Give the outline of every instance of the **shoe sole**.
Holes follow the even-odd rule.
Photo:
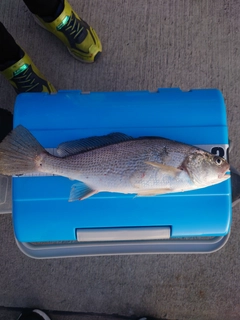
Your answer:
[[[34,314],[39,316],[42,317],[43,320],[51,320],[46,313],[38,309],[35,309],[31,311],[31,313],[33,316],[34,318]],[[24,314],[20,314],[18,318],[16,319],[18,320],[22,318],[24,318],[27,316]],[[28,318],[29,320],[29,317]]]
[[[87,64],[91,64],[95,62],[100,56],[101,55],[101,51],[98,52],[95,56],[93,61],[87,61],[78,57],[74,54],[72,53],[70,48],[67,47],[67,49],[71,56],[72,56],[77,60],[83,63]],[[52,34],[52,32],[47,29],[35,16],[34,14],[33,17],[35,21],[39,26],[47,31]],[[97,58],[95,61],[96,56]]]
[[[40,315],[44,320],[51,320],[46,313],[38,309],[34,309],[33,312],[35,312],[35,313]]]

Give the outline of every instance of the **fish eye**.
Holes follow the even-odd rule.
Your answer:
[[[223,159],[219,157],[214,157],[214,160],[217,165],[221,165],[223,163]]]

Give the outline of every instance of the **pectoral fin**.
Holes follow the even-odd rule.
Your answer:
[[[158,163],[159,162],[154,162],[149,161],[145,162],[145,163],[154,167],[156,167],[160,169],[161,169],[162,172],[166,174],[176,175],[180,173],[182,170],[179,169],[174,167]]]
[[[80,182],[73,185],[72,186],[70,193],[69,202],[72,202],[78,200],[83,200],[97,193],[97,191],[93,190],[85,184],[81,182]]]

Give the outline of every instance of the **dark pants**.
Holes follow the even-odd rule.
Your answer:
[[[62,12],[63,8],[63,0],[23,0],[26,5],[31,12],[41,17],[46,17],[49,23],[50,22],[56,19],[58,15]],[[20,47],[16,43],[14,39],[1,22],[0,23],[0,65],[2,65],[9,61],[17,61],[21,58],[20,55]]]
[[[60,3],[62,3],[62,1],[58,0],[23,0],[26,5],[28,8],[32,13],[42,17],[49,16],[54,16],[54,15],[57,10]]]
[[[0,69],[4,70],[6,66],[10,65],[18,61],[21,57],[21,49],[12,36],[7,30],[4,25],[0,21]],[[26,5],[31,12],[45,19],[50,22],[56,19],[63,10],[63,0],[23,0]],[[12,130],[13,124],[13,118],[12,114],[8,111],[4,109],[0,108],[0,143],[8,133]]]
[[[13,124],[13,117],[12,113],[4,109],[2,109],[0,108],[0,142],[4,139],[7,134],[12,130]]]

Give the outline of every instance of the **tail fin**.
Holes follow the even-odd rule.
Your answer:
[[[39,143],[26,128],[20,125],[13,130],[0,144],[0,174],[7,175],[19,175],[27,173],[32,173],[37,171],[37,165],[36,161],[38,156],[46,150],[42,147]]]

